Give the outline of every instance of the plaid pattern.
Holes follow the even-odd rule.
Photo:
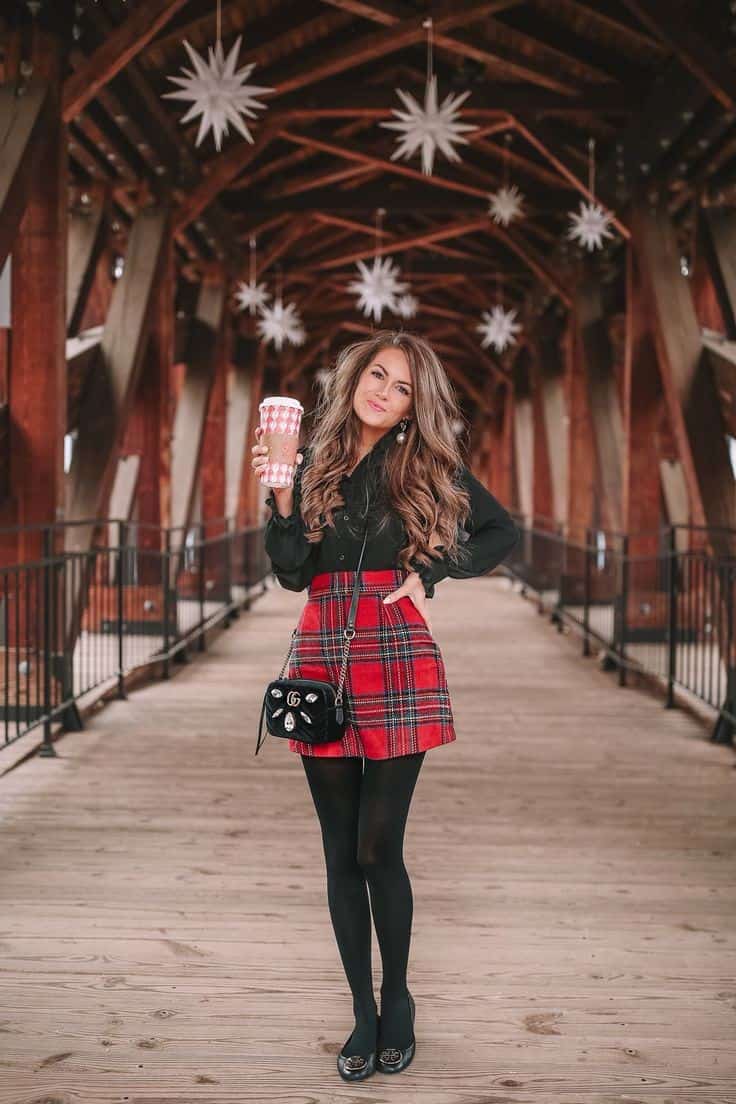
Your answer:
[[[304,755],[349,756],[383,759],[414,753],[456,740],[454,722],[442,655],[419,610],[408,595],[384,606],[382,599],[401,585],[406,576],[400,568],[362,571],[356,617],[356,632],[350,644],[344,692],[346,721],[343,739],[315,746],[289,738],[289,749]],[[298,623],[286,677],[323,679],[338,684],[348,614],[355,575],[353,571],[318,573],[309,584],[308,597]]]

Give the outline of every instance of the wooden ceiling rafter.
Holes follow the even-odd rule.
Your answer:
[[[531,127],[528,123],[516,116],[514,120],[514,126],[524,138],[548,159],[566,181],[589,201],[602,202],[599,196],[590,190],[582,175],[577,172],[557,153],[553,151]],[[609,210],[612,223],[623,237],[628,240],[630,236],[630,230],[614,212]]]
[[[132,11],[121,25],[115,28],[81,68],[76,71],[65,81],[62,97],[62,119],[67,123],[76,118],[102,87],[109,83],[174,16],[190,0],[147,0],[146,4]]]
[[[491,18],[488,12],[479,28],[483,38],[471,37],[459,30],[448,34],[433,16],[433,43],[438,52],[446,51],[450,54],[465,57],[493,69],[499,70],[507,75],[565,95],[574,95],[578,91],[568,78],[561,78],[548,70],[529,64],[528,38],[516,32],[511,27]],[[407,5],[392,0],[392,4],[371,4],[363,14],[386,27],[399,27],[419,18]],[[553,56],[558,63],[562,59],[576,69],[578,78],[583,71],[594,84],[596,73],[582,61],[565,57],[543,44],[539,44],[537,55]],[[336,6],[343,7],[343,0],[324,0]],[[507,4],[506,9],[517,5]],[[503,48],[499,54],[498,45]],[[516,48],[516,56],[511,52]]]
[[[422,25],[422,13],[413,13],[410,17],[397,22],[383,30],[366,34],[355,40],[348,47],[344,44],[330,50],[321,49],[299,66],[282,66],[281,71],[266,70],[261,75],[263,80],[278,89],[278,96],[302,89],[335,75],[379,59],[425,40],[426,32]],[[472,24],[520,0],[467,0],[463,7],[451,0],[442,0],[432,15],[435,40],[440,32],[452,29],[460,25]]]
[[[587,36],[597,40],[602,39],[617,49],[625,56],[634,52],[638,58],[648,63],[662,62],[664,50],[656,37],[624,23],[607,13],[600,10],[600,6],[595,2],[581,2],[581,0],[529,0],[535,8],[560,16],[583,37]]]
[[[736,111],[736,75],[732,64],[724,58],[723,52],[701,35],[697,28],[683,21],[671,3],[664,4],[661,0],[622,0],[626,8],[645,26],[672,49],[685,68],[689,69],[727,111]]]

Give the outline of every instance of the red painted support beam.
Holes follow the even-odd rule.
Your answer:
[[[533,416],[534,438],[533,467],[533,508],[535,523],[543,522],[544,529],[554,527],[547,524],[554,521],[554,504],[547,429],[546,430],[542,393],[542,377],[537,355],[537,349],[532,347],[530,359],[531,393]]]
[[[264,382],[266,355],[266,346],[259,344],[257,350],[251,378],[251,399],[249,420],[247,430],[246,445],[237,515],[237,529],[263,524],[266,512],[261,510],[261,504],[267,493],[261,486],[251,467],[252,454],[251,450],[255,440],[255,429],[260,423],[259,404],[264,395]]]
[[[22,95],[18,96],[15,82],[0,87],[0,269],[9,254],[30,195],[38,178],[40,159],[45,151],[48,157],[48,146],[58,128],[58,80],[56,90],[47,86],[42,74],[45,68],[50,72],[52,82],[56,79],[53,70],[56,64],[57,47],[49,37],[37,34],[34,48],[38,51],[36,78],[27,85]],[[48,59],[42,56],[45,42],[51,54]]]
[[[53,36],[36,31],[33,44],[34,71],[46,84],[48,103],[36,169],[28,186],[25,209],[13,247],[11,300],[12,306],[11,356],[10,361],[11,487],[12,509],[8,522],[23,525],[57,522],[63,515],[65,494],[63,456],[66,421],[67,380],[65,350],[67,214],[67,165],[66,134],[59,117],[61,59],[59,43]],[[21,533],[13,550],[5,546],[5,557],[20,561],[38,559],[42,547],[40,531]]]
[[[582,342],[575,317],[571,314],[561,341],[562,352],[565,365],[565,400],[568,417],[568,533],[573,541],[584,542],[586,530],[593,522],[597,467],[583,354]]]

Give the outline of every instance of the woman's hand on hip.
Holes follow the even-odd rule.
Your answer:
[[[404,596],[410,597],[415,606],[419,611],[424,619],[430,632],[432,632],[431,620],[429,614],[428,601],[421,576],[417,572],[411,571],[400,587],[384,598],[384,603],[390,603]]]

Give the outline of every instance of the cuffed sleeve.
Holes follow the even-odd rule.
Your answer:
[[[494,496],[474,477],[467,467],[463,466],[460,478],[470,497],[471,513],[459,535],[469,555],[461,565],[450,561],[446,555],[428,565],[416,564],[414,568],[421,576],[427,598],[433,597],[435,584],[448,576],[459,579],[477,577],[488,573],[501,563],[517,544],[520,537],[520,531],[508,512]],[[444,546],[439,545],[437,551],[444,551]]]
[[[301,490],[301,478],[307,460],[303,449],[304,457],[296,472],[294,483],[294,496],[292,514],[283,517],[278,510],[272,488],[265,501],[271,510],[271,516],[266,523],[264,539],[265,549],[271,561],[273,571],[281,585],[287,590],[300,591],[306,588],[314,575],[315,551],[319,545],[307,542],[304,523],[300,510]]]
[[[448,563],[445,557],[435,560],[428,565],[415,561],[411,561],[413,569],[419,574],[424,585],[425,595],[428,599],[434,597],[434,588],[436,583],[447,577],[448,573]],[[440,545],[436,549],[441,552],[444,551],[444,546]]]

